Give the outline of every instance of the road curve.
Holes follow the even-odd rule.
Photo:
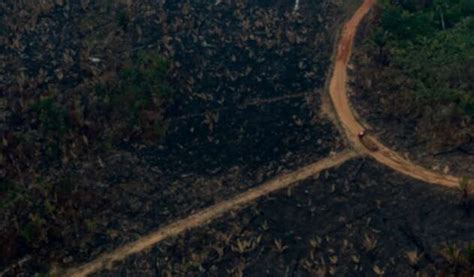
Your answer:
[[[459,187],[459,180],[457,177],[436,173],[413,163],[407,160],[381,143],[374,137],[369,138],[378,146],[379,150],[374,152],[369,151],[358,139],[357,133],[365,129],[360,122],[356,119],[350,106],[349,99],[347,92],[347,66],[351,56],[354,40],[359,24],[375,3],[375,0],[364,0],[363,4],[361,5],[353,16],[346,24],[342,30],[338,45],[334,66],[329,88],[330,95],[337,115],[342,126],[350,142],[357,150],[365,152],[379,162],[399,172],[425,182],[450,187]]]

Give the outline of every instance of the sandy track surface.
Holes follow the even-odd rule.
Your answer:
[[[401,173],[429,183],[451,187],[457,187],[459,184],[459,178],[452,176],[439,174],[414,164],[388,148],[380,142],[375,137],[370,137],[371,141],[378,146],[379,151],[370,151],[358,140],[357,133],[365,129],[360,122],[356,119],[350,106],[349,99],[347,92],[347,66],[350,59],[355,35],[359,24],[375,3],[375,0],[365,0],[351,19],[347,22],[342,31],[338,46],[336,58],[330,84],[330,95],[340,122],[350,142],[357,150],[365,152],[379,162]]]
[[[309,177],[316,175],[322,171],[342,164],[352,158],[357,156],[356,152],[349,151],[345,151],[330,157],[304,167],[300,169],[278,177],[263,184],[238,195],[232,198],[209,207],[183,219],[177,221],[145,236],[136,241],[129,243],[109,253],[104,254],[93,261],[78,268],[73,269],[66,273],[67,276],[86,276],[100,270],[111,266],[115,262],[123,260],[131,255],[145,250],[168,238],[178,235],[186,231],[203,225],[219,217],[232,210],[238,209],[247,204],[252,202],[261,197],[276,191],[290,186]]]

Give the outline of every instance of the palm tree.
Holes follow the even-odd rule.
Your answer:
[[[434,2],[434,6],[435,12],[439,14],[440,18],[441,24],[442,29],[445,30],[446,28],[445,17],[445,13],[448,8],[449,8],[449,4],[444,0],[435,0]]]

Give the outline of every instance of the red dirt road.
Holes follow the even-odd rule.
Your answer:
[[[364,17],[375,4],[375,0],[365,0],[350,20],[346,24],[343,29],[339,43],[333,72],[330,84],[330,94],[336,113],[343,128],[350,142],[357,150],[365,152],[379,162],[401,173],[423,181],[429,183],[450,187],[457,187],[459,184],[459,179],[453,176],[443,175],[414,164],[407,160],[378,141],[374,136],[369,137],[380,150],[371,152],[359,141],[357,134],[364,129],[361,123],[356,119],[350,106],[349,99],[347,92],[347,66],[351,56],[354,39],[358,26]]]
[[[316,174],[321,171],[341,164],[348,160],[357,156],[354,152],[347,151],[307,166],[283,176],[278,177],[262,185],[249,190],[230,199],[211,206],[185,218],[170,224],[135,241],[125,245],[109,253],[104,254],[96,259],[80,267],[69,270],[66,276],[86,276],[110,266],[116,261],[120,261],[131,255],[145,250],[170,237],[178,235],[193,228],[204,225],[228,212],[239,208],[263,196],[294,184]],[[355,149],[372,157],[379,162],[399,172],[425,182],[451,187],[457,187],[460,181],[457,177],[443,175],[436,173],[414,164],[388,148],[381,143],[374,137],[370,135],[370,139],[380,150],[371,152],[359,141],[357,134],[364,129],[361,123],[356,119],[350,106],[347,90],[347,66],[351,55],[354,38],[358,25],[374,4],[376,0],[365,0],[351,19],[344,27],[338,46],[334,69],[330,84],[330,95],[340,122],[350,142]]]

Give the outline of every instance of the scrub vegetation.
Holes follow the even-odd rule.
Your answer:
[[[372,75],[366,74],[369,69],[362,65],[362,74],[366,79],[362,86],[378,97],[377,103],[388,115],[413,123],[419,140],[429,140],[433,147],[439,149],[443,147],[462,147],[467,153],[469,146],[473,146],[474,120],[474,0],[450,0],[418,1],[406,0],[404,1],[381,1],[375,27],[370,32],[369,36],[362,45],[364,53],[369,53],[365,64],[373,64]]]
[[[406,74],[413,80],[407,81],[407,88],[414,92],[417,101],[423,104],[452,106],[453,111],[465,116],[474,117],[474,111],[474,1],[463,0],[451,1],[444,0],[421,3],[413,1],[397,5],[385,3],[385,10],[382,16],[382,27],[375,32],[373,41],[379,47],[388,47],[391,61]]]
[[[474,0],[437,0],[435,1],[380,1],[365,20],[358,33],[353,59],[354,66],[351,70],[351,85],[354,92],[351,97],[358,114],[373,127],[375,133],[385,144],[402,153],[409,159],[444,174],[474,176],[474,97]]]

